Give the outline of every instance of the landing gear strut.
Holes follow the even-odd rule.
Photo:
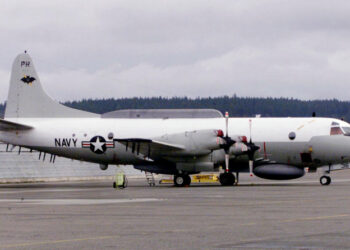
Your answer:
[[[324,175],[320,177],[320,184],[323,185],[329,185],[331,182],[331,177],[329,176]]]
[[[174,176],[174,182],[175,186],[179,187],[188,186],[190,185],[191,181],[191,177],[187,174],[179,174]]]
[[[219,179],[220,182],[222,186],[233,186],[235,182],[235,176],[231,173],[228,172],[220,174]]]

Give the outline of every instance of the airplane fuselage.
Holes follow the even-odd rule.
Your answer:
[[[64,157],[104,164],[141,164],[145,162],[129,150],[126,150],[126,146],[112,140],[119,138],[153,138],[171,134],[189,131],[209,129],[220,129],[224,130],[225,122],[223,118],[193,119],[113,119],[91,118],[23,118],[10,120],[14,122],[26,124],[35,128],[31,130],[14,132],[0,132],[0,140],[12,144],[30,148]],[[233,135],[250,137],[250,122],[252,141],[260,148],[255,154],[255,159],[267,159],[272,162],[301,166],[313,165],[318,166],[348,162],[350,158],[350,137],[343,134],[330,135],[331,124],[335,122],[341,127],[350,127],[346,122],[330,118],[230,118],[229,125],[229,134]],[[217,162],[223,162],[223,150],[216,150],[213,155]],[[97,145],[100,149],[95,150],[92,139],[97,136],[101,138]],[[232,154],[231,159],[238,158]]]

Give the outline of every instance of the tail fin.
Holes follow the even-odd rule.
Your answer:
[[[100,117],[96,114],[70,108],[63,105],[55,101],[46,94],[42,87],[38,76],[36,72],[31,58],[26,52],[17,56],[13,64],[12,69],[8,98],[5,113],[5,118],[44,118],[75,117]]]

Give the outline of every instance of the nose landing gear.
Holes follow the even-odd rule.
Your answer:
[[[323,185],[329,185],[331,182],[331,177],[329,175],[332,169],[332,164],[329,164],[328,167],[328,169],[324,169],[323,174],[320,178],[320,184]]]
[[[324,175],[320,177],[320,184],[323,185],[329,185],[331,182],[331,177],[329,176]]]

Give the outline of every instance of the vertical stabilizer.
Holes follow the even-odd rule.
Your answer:
[[[40,80],[36,72],[31,58],[26,52],[17,56],[13,64],[11,74],[9,91],[5,113],[5,118],[52,118],[75,117],[79,118],[84,117],[100,117],[96,114],[70,108],[63,105],[55,101],[45,93],[40,82]]]

